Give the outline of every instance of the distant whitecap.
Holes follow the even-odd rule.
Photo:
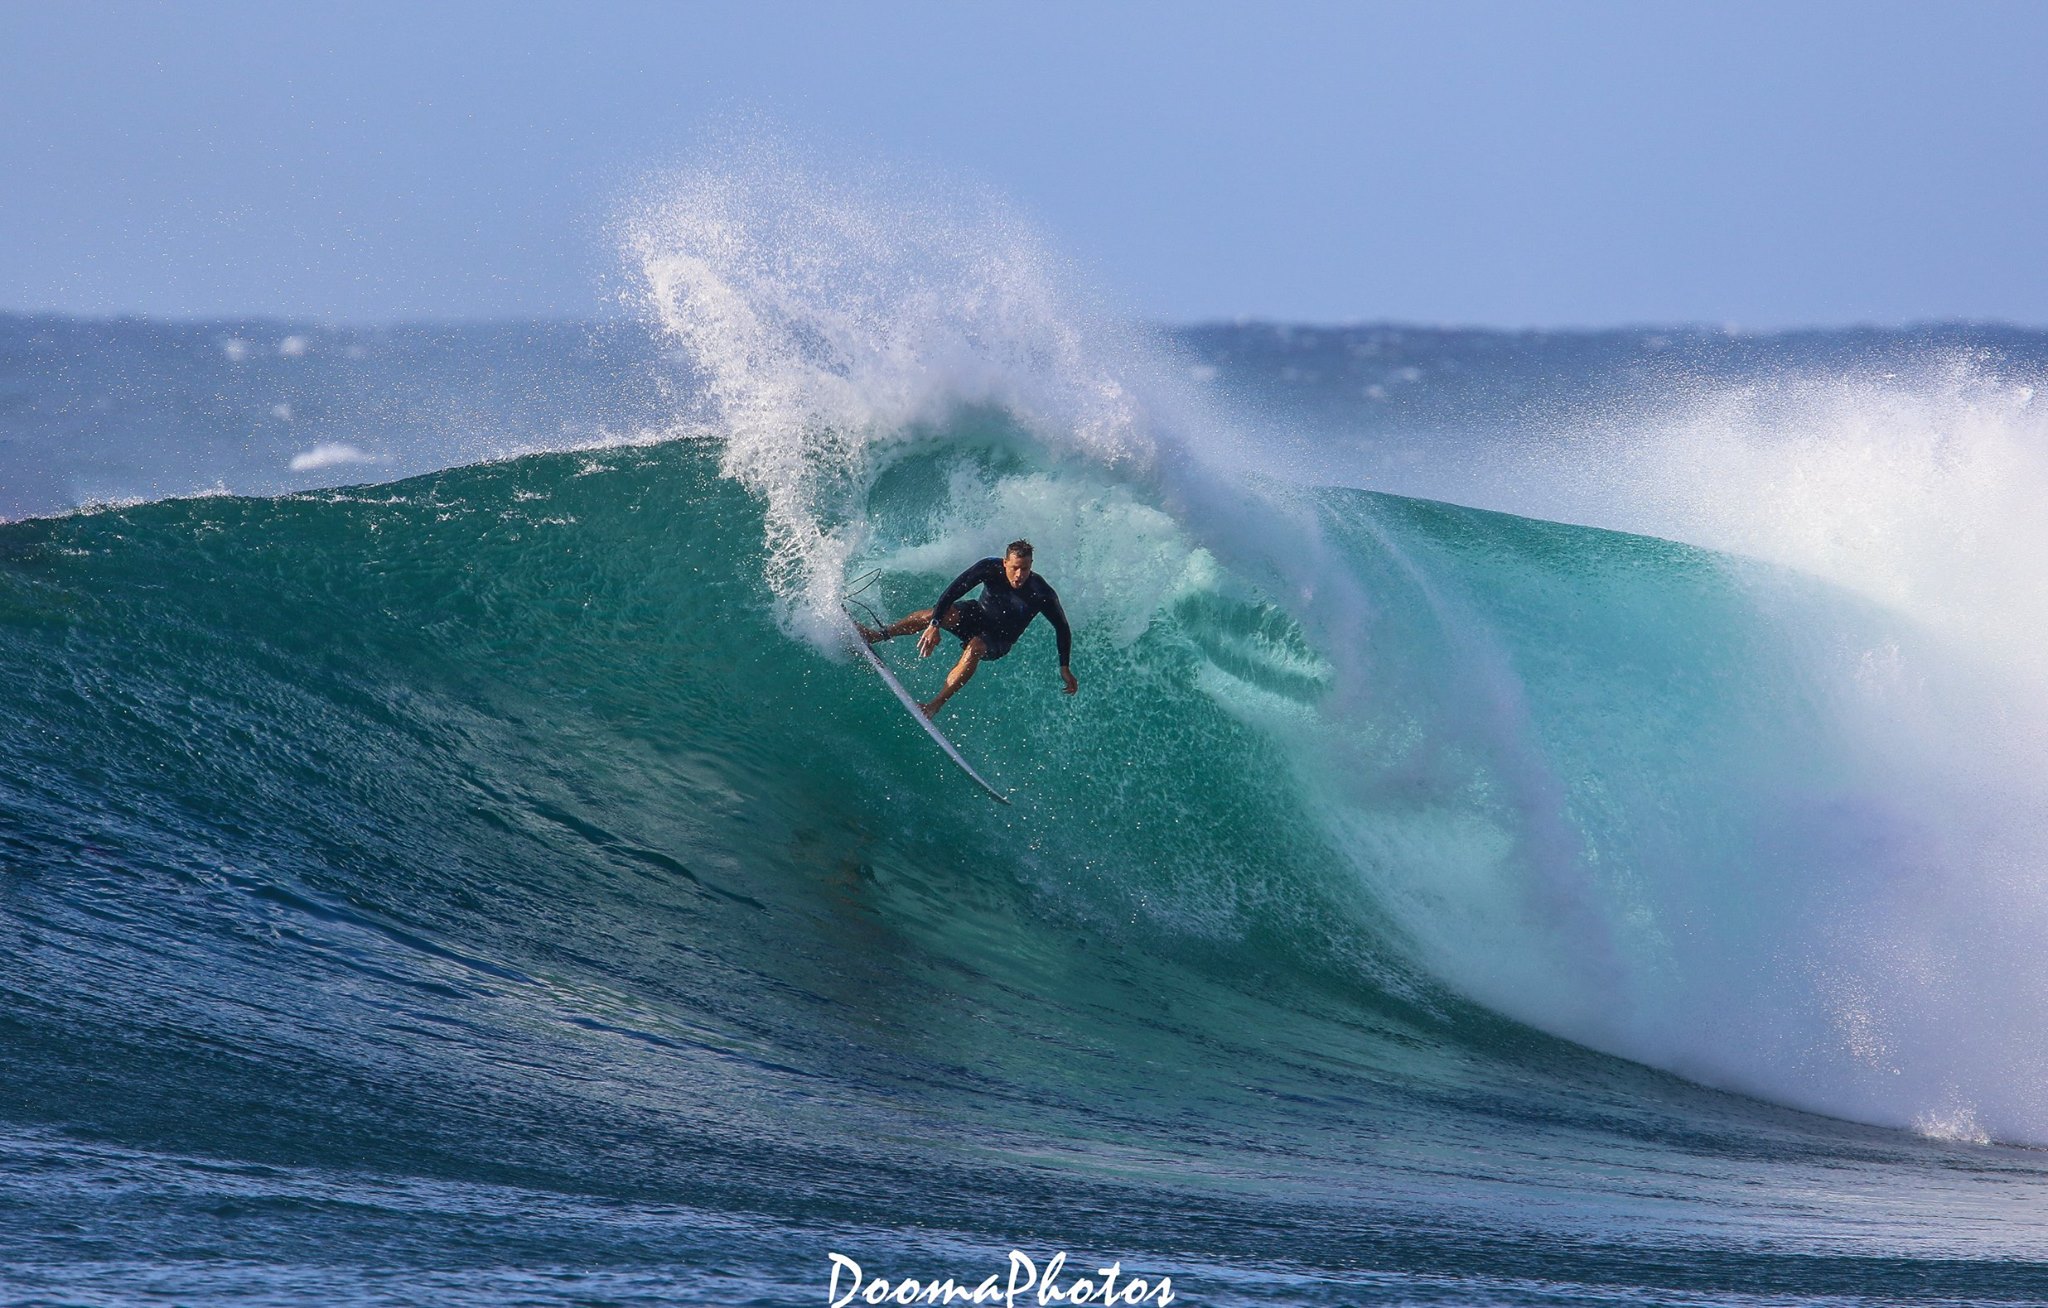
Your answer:
[[[373,456],[351,445],[327,442],[293,456],[289,466],[291,470],[297,472],[312,471],[341,465],[371,463],[376,461]]]

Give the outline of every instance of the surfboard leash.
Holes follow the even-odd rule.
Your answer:
[[[868,625],[878,631],[885,630],[887,625],[870,605],[857,597],[875,584],[881,573],[881,568],[875,568],[853,579],[842,598],[842,608],[858,607],[870,620]]]

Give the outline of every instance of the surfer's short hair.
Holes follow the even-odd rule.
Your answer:
[[[1017,556],[1029,561],[1033,556],[1033,548],[1030,542],[1024,539],[1018,539],[1010,543],[1006,548],[1005,557]]]

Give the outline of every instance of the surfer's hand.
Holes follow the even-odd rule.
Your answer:
[[[1078,681],[1068,666],[1062,666],[1059,670],[1064,683],[1064,694],[1073,695],[1078,691]]]
[[[920,636],[917,648],[920,657],[928,657],[936,650],[940,639],[940,628],[937,622],[930,623]]]

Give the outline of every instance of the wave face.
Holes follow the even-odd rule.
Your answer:
[[[1897,512],[1825,555],[1759,510],[1849,459],[1871,423],[1806,423],[1807,443],[1760,444],[1757,391],[1812,400],[1811,378],[1696,382],[1593,476],[1558,477],[1556,436],[1443,435],[1584,520],[1691,513],[1635,523],[1722,549],[1283,476],[1311,445],[1328,465],[1386,455],[1366,426],[1303,432],[1233,411],[1227,358],[1115,328],[1001,212],[895,201],[761,164],[684,179],[625,225],[653,324],[645,339],[450,329],[432,348],[309,334],[265,364],[336,407],[251,465],[176,443],[172,489],[346,476],[430,470],[373,485],[166,499],[0,525],[0,670],[9,689],[0,790],[0,1233],[13,1297],[76,1300],[793,1302],[825,1294],[831,1249],[892,1275],[984,1277],[1012,1247],[1172,1276],[1188,1302],[1251,1303],[2038,1300],[2048,1135],[2032,674],[2016,645],[1975,640],[1976,591],[1879,586],[1937,514]],[[1016,803],[995,807],[958,776],[842,644],[835,614],[846,595],[898,612],[926,604],[955,570],[1023,534],[1075,619],[1081,696],[1059,695],[1049,633],[1036,629],[953,701],[947,730]],[[76,326],[71,365],[16,373],[31,410],[106,436],[98,476],[133,483],[151,430],[78,401],[81,377],[152,359],[137,387],[217,395],[237,332]],[[2031,409],[1979,367],[1973,435],[1942,415],[1956,392],[1922,386],[1913,420],[1952,432],[1942,468],[2027,448]],[[405,373],[413,385],[380,446],[342,416],[352,380]],[[1881,482],[1894,505],[1971,482],[1901,475]],[[887,649],[917,691],[943,671]]]

